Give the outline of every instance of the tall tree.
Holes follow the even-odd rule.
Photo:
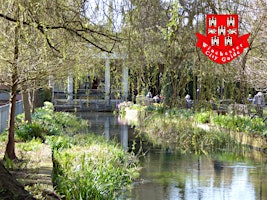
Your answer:
[[[102,51],[111,52],[115,44],[120,40],[116,34],[102,26],[97,25],[88,18],[86,6],[87,8],[90,1],[81,1],[77,0],[67,1],[61,0],[57,1],[37,0],[32,0],[28,1],[22,0],[8,0],[10,1],[0,0],[0,12],[1,30],[0,34],[1,42],[4,48],[0,50],[1,66],[1,83],[8,86],[10,90],[10,108],[8,130],[8,144],[7,142],[5,157],[12,159],[16,159],[14,136],[15,111],[16,99],[18,89],[24,89],[37,84],[41,85],[40,78],[42,80],[53,72],[53,75],[58,74],[59,69],[53,69],[54,66],[64,66],[60,63],[49,65],[55,61],[62,60],[65,64],[67,60],[74,60],[74,55],[69,58],[70,52],[75,53],[79,52],[68,48],[76,45],[71,45],[72,42],[80,43],[92,49],[97,49]],[[59,70],[63,72],[69,70]]]

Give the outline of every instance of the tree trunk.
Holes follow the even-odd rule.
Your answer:
[[[24,90],[24,92],[22,94],[23,101],[24,111],[24,116],[25,122],[31,123],[32,122],[31,119],[31,111],[30,107],[29,98],[28,92]]]
[[[33,89],[31,95],[31,109],[33,114],[35,112],[36,102],[35,104],[36,100],[36,89]]]
[[[24,189],[23,185],[19,183],[11,173],[5,168],[1,162],[0,163],[0,189],[1,187],[0,194],[0,199],[18,199],[31,200],[35,199],[29,192]]]
[[[10,108],[9,113],[8,132],[8,142],[6,146],[5,156],[5,160],[7,158],[14,160],[12,159],[16,159],[15,148],[14,130],[15,122],[16,99],[16,95],[18,87],[18,66],[19,48],[19,44],[18,46],[19,40],[19,26],[16,26],[15,28],[15,32],[14,51],[14,58],[11,70],[12,75],[12,79],[10,95]]]

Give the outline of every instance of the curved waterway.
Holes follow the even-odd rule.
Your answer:
[[[142,148],[146,153],[144,157],[140,157],[142,169],[140,179],[133,183],[131,189],[126,191],[120,196],[118,200],[267,200],[267,154],[247,149],[231,151],[227,150],[209,155],[182,154],[179,151],[156,147],[151,143]],[[79,113],[82,117],[89,120],[91,124],[88,131],[104,135],[107,139],[114,139],[121,143],[125,150],[131,149],[133,142],[136,138],[133,128],[120,121],[117,117],[110,113]]]

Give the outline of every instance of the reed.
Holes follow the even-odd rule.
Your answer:
[[[167,114],[161,115],[157,113],[153,113],[151,117],[147,118],[146,125],[141,127],[139,130],[146,133],[147,137],[151,141],[155,144],[166,146],[175,146],[175,148],[185,153],[195,153],[199,154],[211,152],[221,149],[236,145],[236,141],[232,140],[230,136],[224,132],[219,130],[208,131],[198,127],[194,122],[194,113],[191,111],[181,110],[180,112],[177,110],[174,111],[170,110]]]
[[[57,146],[54,150],[54,163],[56,163],[54,181],[56,184],[56,191],[63,195],[65,199],[114,199],[118,196],[121,189],[128,187],[133,180],[139,176],[138,167],[138,162],[133,154],[124,152],[122,148],[114,143],[110,143],[102,139],[104,138],[91,135],[80,135],[78,136],[74,136],[72,139],[64,137],[65,139],[71,145],[61,145],[59,148],[58,138],[53,141]]]

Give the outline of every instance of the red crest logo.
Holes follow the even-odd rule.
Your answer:
[[[249,33],[239,37],[238,34],[238,14],[217,15],[213,14],[208,14],[206,17],[206,36],[196,33],[198,40],[196,46],[202,49],[202,52],[209,58],[216,63],[223,64],[227,63],[231,61],[241,54],[242,54],[245,48],[249,47],[248,39]]]

